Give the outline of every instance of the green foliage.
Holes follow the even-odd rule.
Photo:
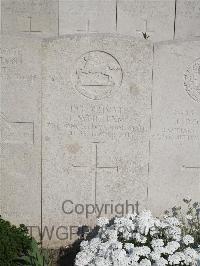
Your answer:
[[[41,249],[40,250],[37,243],[33,238],[31,242],[31,247],[27,255],[22,256],[16,260],[15,259],[16,265],[17,266],[23,266],[21,265],[30,266],[44,266],[48,265],[48,258]]]
[[[47,261],[48,261],[47,257],[43,253],[39,247],[36,241],[28,235],[28,230],[25,225],[21,225],[18,227],[10,224],[10,222],[3,220],[0,215],[0,265],[5,266],[23,266],[21,265],[30,266],[44,266],[48,265]]]
[[[23,225],[21,225],[18,227],[15,226],[10,224],[10,222],[3,220],[0,215],[0,265],[9,266],[16,266],[15,260],[19,257],[27,254],[28,250],[30,250],[31,246],[31,239],[28,235],[28,231],[26,227]]]

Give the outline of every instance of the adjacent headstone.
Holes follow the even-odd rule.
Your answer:
[[[116,0],[88,0],[84,1],[80,0],[76,1],[69,0],[65,1],[66,0],[59,0],[59,31],[60,35],[72,33],[103,33],[112,33],[116,32]]]
[[[147,38],[155,42],[158,41],[172,40],[174,35],[174,30],[175,8],[175,0],[165,1],[151,1],[131,0],[133,1],[125,0],[117,0],[117,32],[122,34],[126,34],[140,38]]]
[[[38,232],[40,228],[41,200],[41,131],[40,121],[41,119],[40,113],[41,109],[41,44],[39,40],[4,36],[1,39],[1,106],[0,114],[1,136],[0,140],[1,154],[1,177],[0,181],[1,185],[0,189],[1,201],[1,215],[13,223],[18,224],[22,223],[28,226],[35,226],[33,233],[39,240]]]
[[[66,38],[46,42],[45,49],[45,54],[43,98],[43,221],[43,227],[51,232],[51,238],[45,234],[44,239],[44,245],[60,246],[62,237],[65,243],[70,240],[72,227],[85,224],[92,226],[99,213],[86,217],[85,208],[86,203],[103,207],[101,216],[122,214],[122,203],[125,208],[128,203],[136,206],[138,200],[140,208],[146,206],[147,194],[149,152],[149,142],[152,72],[152,44],[147,41],[139,41],[129,38],[118,38],[114,36],[97,35],[92,37],[82,36],[70,36]],[[105,204],[110,205],[105,212]],[[129,211],[133,210],[130,205]],[[110,209],[113,204],[113,211]]]
[[[58,0],[2,0],[2,32],[11,34],[12,33],[24,34],[38,36],[58,36]]]
[[[175,205],[179,205],[184,197],[188,196],[195,200],[199,200],[200,188],[200,41],[184,41],[186,42],[169,42],[155,45],[154,64],[154,71],[153,75],[154,79],[152,124],[152,137],[150,145],[151,149],[151,160],[150,169],[151,177],[149,181],[149,198],[150,202],[149,207],[153,209],[158,215],[162,211]]]
[[[190,39],[194,37],[200,37],[200,1],[198,0],[178,0],[177,2],[176,13],[175,34],[175,38],[178,39]]]

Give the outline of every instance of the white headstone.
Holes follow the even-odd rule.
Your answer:
[[[84,36],[80,37],[75,36],[47,42],[45,50],[45,81],[43,95],[43,220],[43,226],[55,229],[51,241],[46,237],[43,243],[53,245],[61,245],[55,231],[61,224],[67,226],[69,231],[71,226],[76,226],[85,224],[92,225],[97,215],[91,215],[86,220],[85,213],[79,214],[75,213],[76,204],[96,204],[100,207],[106,204],[113,204],[114,208],[118,204],[132,203],[133,205],[139,203],[139,208],[146,206],[148,173],[150,116],[152,75],[152,45],[147,41],[138,41],[131,39],[100,35],[91,37]],[[67,215],[62,210],[62,205],[65,200],[70,200],[74,203],[66,203],[67,212],[73,210],[73,213]],[[111,213],[111,208],[107,212],[113,216],[116,212]],[[102,216],[107,215],[103,209]],[[77,211],[81,211],[80,205]]]
[[[1,40],[1,107],[0,114],[1,136],[0,142],[1,152],[1,177],[0,181],[1,185],[0,191],[1,199],[1,214],[4,218],[9,220],[13,223],[18,224],[22,223],[28,226],[37,226],[33,233],[39,240],[38,232],[41,219],[40,217],[41,211],[41,131],[40,122],[41,118],[40,114],[41,100],[41,60],[40,56],[41,42],[36,40],[30,39],[4,36]]]
[[[198,200],[200,192],[200,41],[186,41],[184,42],[178,41],[159,44],[155,45],[154,64],[154,76],[153,102],[152,125],[151,156],[151,160],[150,169],[151,177],[149,181],[150,206],[157,214],[166,209],[181,204],[182,199],[187,196],[191,197],[194,200]]]
[[[153,1],[123,0],[117,0],[117,32],[122,34],[126,34],[140,38],[147,38],[153,41],[159,41],[172,40],[174,35],[174,28],[175,6],[175,0],[163,1]]]
[[[200,1],[198,0],[181,0],[177,1],[177,5],[176,10],[177,10],[176,15],[175,34],[175,38],[178,39],[190,39],[194,37],[200,37]]]
[[[2,32],[11,34],[12,33],[16,33],[20,34],[21,33],[29,35],[40,36],[58,36],[58,0],[2,0]]]
[[[59,31],[60,35],[71,33],[102,33],[114,33],[116,30],[116,0],[83,0],[85,1],[80,0],[76,1],[70,0],[64,1],[66,0],[59,0]]]

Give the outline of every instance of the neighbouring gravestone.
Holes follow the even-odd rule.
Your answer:
[[[151,150],[150,155],[151,156],[149,188],[149,198],[150,202],[149,206],[158,214],[162,211],[175,205],[180,205],[183,198],[189,196],[194,200],[199,200],[200,188],[200,41],[178,41],[174,42],[168,42],[155,45],[154,62],[154,71],[153,75],[154,79],[153,99],[152,128]]]
[[[16,224],[24,223],[28,226],[40,226],[41,198],[41,134],[40,120],[41,90],[41,59],[40,55],[41,43],[39,40],[6,36],[2,36],[1,41],[1,52],[0,56],[1,62],[1,106],[0,114],[1,136],[0,140],[1,156],[1,177],[0,181],[1,185],[0,191],[1,199],[1,208],[0,212],[3,218],[7,219]],[[39,240],[38,232],[39,228],[35,228],[33,233]]]
[[[44,245],[60,246],[62,236],[65,243],[70,240],[70,231],[72,227],[85,224],[93,225],[97,214],[85,218],[85,213],[76,214],[83,211],[81,206],[75,204],[98,204],[99,208],[105,204],[112,204],[115,208],[118,203],[125,205],[126,200],[131,204],[136,205],[139,201],[139,208],[146,206],[147,196],[148,167],[149,157],[149,139],[152,77],[152,60],[153,48],[151,42],[103,35],[94,35],[90,36],[71,36],[61,39],[46,42],[44,48],[44,66],[43,101],[43,201],[43,228],[48,227],[52,235],[51,242],[46,234],[44,238]],[[112,211],[110,206],[107,210],[108,215],[115,215],[122,212],[120,205],[117,210]],[[73,212],[68,215],[61,210],[65,200],[71,200],[65,203],[64,210]],[[106,216],[104,208],[101,215]],[[65,236],[68,229],[69,236]],[[133,208],[129,206],[129,212]]]
[[[71,33],[117,33],[130,35],[139,38],[144,39],[143,32],[151,40],[156,41],[171,40],[174,36],[175,4],[175,0],[163,1],[158,1],[114,0],[106,1],[108,0],[98,1],[91,0],[83,1],[69,1],[61,0],[59,3],[59,31],[60,35]]]
[[[3,33],[10,33],[8,34],[16,33],[20,34],[21,33],[29,35],[42,36],[42,37],[49,36],[58,36],[58,0],[1,0],[2,6],[1,10],[2,12],[2,22],[1,24]]]
[[[59,31],[60,35],[72,33],[86,33],[90,32],[111,33],[116,33],[116,0],[103,0],[99,1],[89,0],[82,1],[82,0],[75,1],[71,0],[66,1],[62,0],[59,3]]]
[[[200,1],[198,0],[181,0],[177,1],[176,11],[175,36],[176,39],[190,39],[194,37],[200,37]]]
[[[159,41],[172,40],[174,35],[174,30],[175,8],[175,0],[165,1],[151,1],[131,0],[133,1],[127,0],[117,0],[117,32],[122,34],[126,34],[140,38],[144,38],[146,36],[143,36],[145,33],[148,38],[153,41]]]

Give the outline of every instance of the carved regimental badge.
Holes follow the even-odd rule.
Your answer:
[[[194,100],[200,103],[200,58],[198,58],[188,67],[184,76],[184,85],[187,92],[190,97]]]
[[[72,76],[74,85],[78,92],[90,99],[99,100],[110,96],[113,90],[117,89],[121,84],[123,76],[121,67],[119,63],[115,57],[108,53],[103,51],[91,51],[84,54],[77,60],[76,65],[74,72]]]

